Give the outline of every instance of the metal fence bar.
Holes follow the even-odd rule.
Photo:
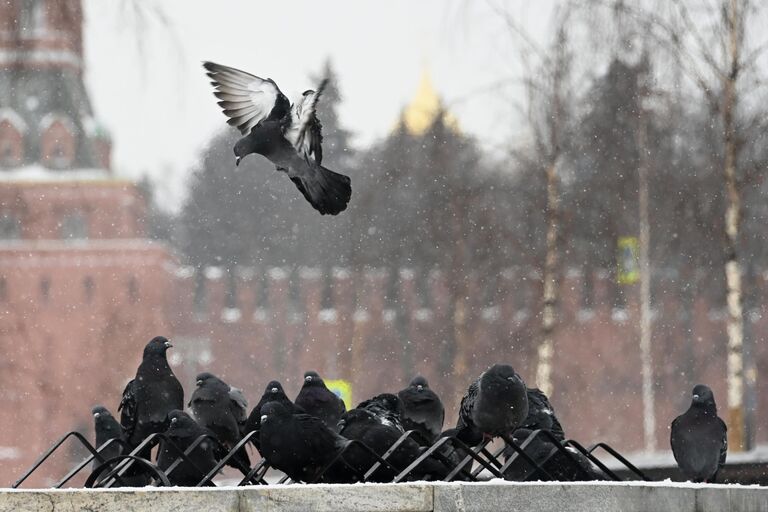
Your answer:
[[[647,477],[646,477],[644,473],[632,464],[624,457],[620,453],[614,449],[609,445],[605,443],[600,442],[593,445],[588,449],[588,453],[593,453],[597,448],[601,448],[606,451],[619,461],[632,472],[639,476],[642,480],[647,481],[651,480]]]

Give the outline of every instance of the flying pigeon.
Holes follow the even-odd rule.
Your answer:
[[[710,388],[704,385],[697,385],[693,388],[691,405],[687,411],[673,420],[671,427],[671,435],[670,442],[674,457],[681,471],[686,478],[698,482],[715,482],[718,470],[725,464],[727,452],[727,426],[718,415],[713,393]]]
[[[346,209],[351,196],[350,178],[322,167],[322,126],[316,114],[317,103],[327,83],[327,79],[322,82],[317,90],[308,90],[292,105],[271,78],[264,79],[241,70],[211,62],[204,62],[203,65],[215,89],[214,95],[220,100],[218,104],[228,118],[228,124],[237,127],[244,136],[234,145],[237,166],[246,155],[253,153],[261,154],[275,164],[278,171],[285,172],[310,204],[322,214],[335,215]]]

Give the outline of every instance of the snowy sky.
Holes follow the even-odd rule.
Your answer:
[[[341,112],[342,123],[358,135],[355,141],[359,147],[387,134],[394,124],[399,112],[415,92],[422,69],[428,66],[434,83],[466,131],[482,139],[488,149],[498,149],[521,131],[519,116],[515,116],[521,70],[511,35],[493,8],[504,3],[461,0],[393,0],[386,3],[354,0],[317,2],[312,0],[276,2],[221,0],[214,2],[193,2],[182,0],[85,0],[86,80],[97,116],[111,132],[114,140],[113,162],[118,174],[135,177],[150,173],[165,194],[167,206],[179,206],[185,180],[212,134],[226,126],[199,62],[214,60],[274,79],[290,99],[312,85],[307,76],[317,73],[325,59],[330,56],[339,75],[344,101]],[[555,1],[511,0],[503,7],[536,37],[547,32],[548,16]]]

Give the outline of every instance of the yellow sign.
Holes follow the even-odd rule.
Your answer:
[[[350,382],[342,379],[336,379],[334,380],[326,380],[324,381],[328,389],[332,391],[344,401],[347,411],[354,407],[352,400],[352,387]]]
[[[618,240],[618,253],[617,257],[618,267],[618,283],[624,285],[630,285],[636,283],[639,279],[640,275],[639,270],[639,245],[637,237],[620,237]]]

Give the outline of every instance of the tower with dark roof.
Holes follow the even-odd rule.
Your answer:
[[[91,431],[89,408],[99,402],[115,410],[123,387],[141,357],[142,347],[152,336],[169,333],[170,325],[163,306],[172,285],[173,256],[164,244],[146,238],[144,196],[134,182],[114,176],[109,165],[109,138],[96,122],[83,79],[82,8],[80,0],[0,0],[0,353],[4,354],[0,379],[0,410],[18,412],[1,416],[0,481],[11,482],[57,437],[68,430]],[[62,474],[65,467],[49,467],[47,476]],[[45,482],[38,478],[32,485]]]

